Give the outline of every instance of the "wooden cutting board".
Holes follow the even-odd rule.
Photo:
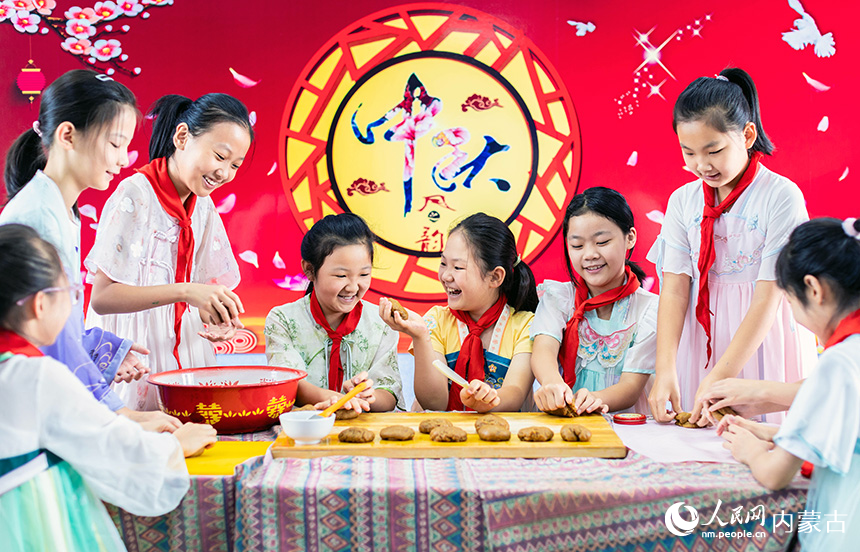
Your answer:
[[[575,456],[610,458],[622,458],[626,456],[626,448],[607,420],[601,415],[591,415],[574,418],[561,418],[542,413],[497,413],[509,422],[511,429],[511,440],[506,442],[489,442],[480,440],[475,431],[474,422],[482,415],[474,413],[458,413],[367,413],[354,420],[338,421],[329,435],[316,445],[297,445],[282,432],[271,448],[273,457],[307,458],[337,455],[374,456],[394,458],[435,458],[450,457],[473,458],[529,458]],[[438,443],[430,440],[429,436],[418,432],[419,422],[432,418],[445,418],[468,433],[467,441],[460,443]],[[550,427],[555,434],[552,440],[547,442],[523,442],[517,438],[518,429],[534,425]],[[360,427],[372,430],[376,435],[374,442],[365,444],[339,442],[337,434],[347,427]],[[592,431],[591,441],[581,443],[563,441],[559,433],[561,426],[570,423],[581,424]],[[413,441],[385,441],[380,439],[379,431],[389,425],[404,425],[416,431]]]

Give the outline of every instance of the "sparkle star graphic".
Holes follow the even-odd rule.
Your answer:
[[[679,31],[675,30],[659,47],[655,47],[649,43],[651,42],[644,43],[639,41],[638,45],[642,46],[644,50],[644,61],[632,72],[635,73],[647,65],[657,64],[664,69],[665,72],[675,80],[678,80],[671,72],[660,60],[661,56],[661,51],[676,35]],[[649,36],[651,31],[648,32]]]
[[[650,84],[650,91],[647,97],[652,97],[650,96],[656,95],[660,96],[666,102],[666,98],[662,94],[660,88],[666,83],[667,79],[664,79],[659,85]]]

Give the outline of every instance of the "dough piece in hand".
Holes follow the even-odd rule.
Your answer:
[[[447,425],[442,425],[433,429],[430,433],[431,440],[438,442],[465,442],[467,439],[467,434],[464,430],[454,426],[450,423]]]
[[[401,425],[395,425],[391,426],[387,426],[379,431],[381,439],[393,441],[403,441],[412,440],[414,436],[414,430],[408,427]]]
[[[493,414],[490,414],[479,417],[475,422],[475,426],[476,430],[480,430],[482,426],[489,425],[495,425],[509,430],[510,428],[509,423],[503,418],[499,416]]]
[[[579,424],[567,424],[561,427],[560,433],[562,440],[569,442],[582,442],[589,441],[592,435],[591,431],[586,427]]]
[[[373,431],[363,428],[351,427],[341,431],[338,435],[339,442],[358,443],[369,443],[374,441],[375,435]]]
[[[712,416],[718,421],[719,421],[726,415],[740,416],[735,410],[728,406],[719,409],[715,411],[711,412]]]
[[[292,409],[292,411],[316,411],[317,409],[311,404],[307,404],[301,407]]]
[[[536,442],[543,442],[552,440],[554,433],[550,428],[543,426],[531,426],[519,430],[518,437],[521,441]]]
[[[480,439],[484,441],[510,441],[511,435],[509,428],[499,425],[491,423],[485,423],[485,424],[477,428],[477,433]]]
[[[345,420],[349,420],[357,418],[360,415],[353,409],[349,409],[341,408],[334,412],[336,421]]]
[[[688,421],[691,417],[691,413],[687,412],[677,412],[675,419],[675,424],[681,427],[690,428],[695,428],[697,429],[701,427]]]
[[[419,425],[419,431],[424,434],[429,434],[434,429],[441,426],[445,426],[454,427],[449,420],[438,418],[431,418],[422,421]]]
[[[575,417],[579,416],[576,411],[571,404],[566,404],[561,408],[550,410],[545,411],[545,413],[555,416],[564,417]]]
[[[408,320],[408,312],[397,300],[393,298],[389,298],[391,305],[391,316],[393,317],[395,312],[399,312],[402,320]]]

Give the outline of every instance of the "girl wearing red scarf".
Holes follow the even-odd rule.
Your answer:
[[[151,162],[121,182],[104,207],[94,246],[85,262],[93,288],[87,321],[132,337],[152,350],[148,360],[153,372],[215,365],[213,341],[229,340],[242,325],[238,318],[244,307],[233,290],[239,283],[239,270],[223,225],[209,194],[234,179],[254,136],[244,104],[225,94],[207,94],[194,101],[176,94],[161,98],[149,113],[154,119],[150,150]],[[135,410],[157,410],[155,391],[143,381],[118,384],[114,389],[129,407]]]
[[[816,219],[797,227],[779,256],[776,267],[778,286],[785,291],[794,314],[799,322],[814,332],[825,346],[817,367],[801,385],[781,427],[766,426],[733,416],[724,417],[718,428],[736,459],[750,466],[753,476],[765,487],[775,490],[788,486],[805,460],[815,465],[805,511],[820,513],[822,522],[820,530],[799,533],[803,551],[851,550],[855,548],[860,534],[860,511],[857,507],[860,490],[860,224],[859,220]]]
[[[532,345],[527,332],[538,302],[533,273],[518,255],[513,234],[501,220],[479,212],[463,220],[450,232],[441,255],[439,278],[449,299],[446,307],[434,306],[422,318],[412,314],[404,321],[398,312],[392,316],[390,302],[384,298],[380,302],[380,315],[393,328],[412,337],[415,360],[415,395],[422,408],[428,410],[516,411],[530,408],[533,379],[529,365]],[[453,383],[431,366],[434,359],[443,362],[470,382],[467,389]]]
[[[749,74],[733,67],[714,77],[701,77],[689,85],[679,97],[674,108],[674,125],[687,168],[698,179],[676,190],[670,198],[659,237],[646,258],[655,263],[661,280],[657,331],[656,378],[648,400],[654,419],[667,423],[681,410],[692,411],[691,421],[703,426],[711,422],[700,415],[702,398],[717,381],[731,377],[795,383],[814,362],[815,351],[813,335],[797,327],[783,294],[776,288],[775,261],[792,229],[808,219],[803,194],[793,182],[768,170],[760,160],[775,149],[763,130],[756,88]],[[771,414],[768,421],[779,421],[781,414]],[[667,412],[667,401],[674,412]]]
[[[373,246],[375,237],[363,219],[351,213],[325,216],[304,235],[301,245],[302,268],[309,281],[306,295],[299,300],[273,308],[267,317],[265,326],[266,352],[269,365],[304,369],[309,375],[299,382],[296,401],[298,405],[314,405],[319,409],[325,408],[362,381],[367,381],[368,387],[347,403],[344,408],[357,412],[403,410],[402,387],[397,357],[397,334],[385,325],[379,317],[376,306],[362,299],[372,282]]]
[[[553,410],[571,404],[579,413],[606,410],[625,410],[635,405],[641,413],[647,406],[643,392],[654,370],[656,339],[657,296],[641,288],[644,272],[628,259],[637,240],[633,214],[625,198],[614,190],[595,186],[575,196],[567,208],[563,224],[565,259],[571,282],[547,281],[540,285],[544,292],[530,329],[534,343],[531,364],[533,372],[542,386],[535,394],[535,402],[542,411]]]

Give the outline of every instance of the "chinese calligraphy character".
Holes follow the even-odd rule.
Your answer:
[[[714,522],[715,519],[718,522],[720,526],[725,526],[728,522],[723,522],[718,516],[718,512],[723,502],[718,498],[718,502],[715,508],[713,515],[709,521],[702,525],[709,525]]]
[[[776,529],[782,525],[784,525],[787,527],[786,532],[792,532],[793,528],[793,514],[790,513],[786,514],[783,509],[780,514],[773,514],[773,531],[776,532]]]
[[[825,518],[832,516],[834,518],[833,521],[827,521],[826,524],[827,533],[831,533],[831,524],[834,524],[833,532],[838,532],[845,533],[845,524],[844,520],[838,520],[839,517],[847,518],[848,516],[845,514],[839,515],[835,509],[833,514],[825,514]]]
[[[434,230],[430,235],[430,228],[425,226],[421,238],[415,242],[421,244],[421,251],[442,251],[444,248],[444,234],[438,230]]]
[[[274,397],[268,402],[266,411],[269,417],[276,418],[282,413],[290,406],[295,402],[288,402],[285,396],[282,395],[281,397],[277,398]]]
[[[821,515],[815,511],[808,511],[804,510],[799,514],[798,531],[800,533],[810,533],[814,530],[820,533],[820,528],[817,526]]]
[[[220,405],[216,403],[213,403],[208,406],[202,403],[199,403],[196,410],[204,419],[206,423],[212,425],[218,422],[222,417],[223,413]]]

